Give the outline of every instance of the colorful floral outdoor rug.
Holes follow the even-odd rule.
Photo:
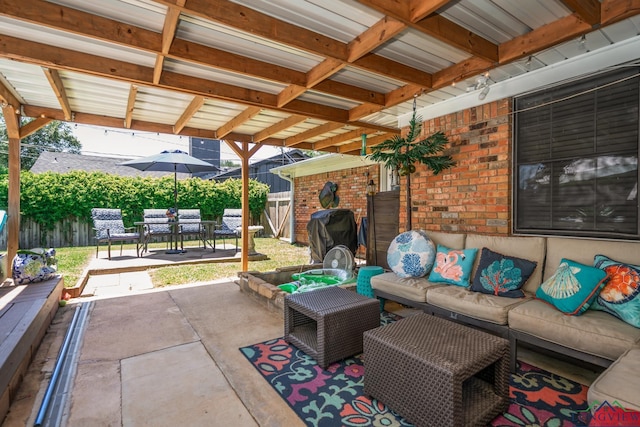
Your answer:
[[[279,338],[239,349],[254,366],[308,426],[412,426],[409,422],[386,407],[383,403],[363,394],[363,377],[365,373],[361,355],[332,364],[325,370],[321,369],[314,360],[301,351]],[[507,412],[493,420],[490,426],[531,426],[550,427],[583,426],[588,424],[587,397],[587,387],[519,361],[517,373],[512,375],[510,381],[510,405]],[[384,313],[380,316],[383,324],[396,320],[395,316]]]

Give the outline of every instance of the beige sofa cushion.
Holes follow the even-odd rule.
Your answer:
[[[437,248],[437,244],[443,245],[451,249],[464,249],[465,245],[466,235],[458,233],[448,233],[432,231],[425,231],[427,234],[433,241]]]
[[[511,309],[508,314],[508,324],[511,329],[524,332],[551,342],[614,361],[627,350],[640,342],[640,329],[625,323],[610,314],[600,311],[588,310],[580,316],[570,316],[564,314],[542,300],[530,300]]]
[[[570,259],[588,265],[593,265],[595,255],[602,254],[617,261],[636,265],[640,264],[640,257],[639,244],[636,242],[612,241],[571,238],[553,238],[547,238],[547,251],[546,262],[543,281],[547,279],[554,274],[558,267],[562,258]]]
[[[640,348],[633,348],[626,352],[603,372],[590,386],[588,392],[588,400],[590,408],[594,402],[598,406],[605,402],[612,404],[617,402],[625,408],[640,411],[640,383],[637,376],[640,372]]]
[[[546,247],[545,238],[539,237],[509,236],[493,236],[474,234],[468,234],[466,238],[465,248],[478,248],[479,252],[474,264],[471,279],[473,281],[481,253],[481,248],[486,247],[495,252],[514,257],[522,258],[530,261],[537,262],[537,267],[522,288],[526,292],[534,294],[537,289],[542,282],[542,278]]]
[[[530,297],[520,298],[510,298],[470,291],[462,287],[451,285],[430,289],[427,293],[427,303],[439,307],[454,311],[460,314],[483,320],[501,325],[507,324],[509,310],[518,305],[530,299]]]
[[[441,284],[437,284],[430,282],[425,278],[401,278],[392,272],[389,272],[374,276],[369,280],[373,289],[387,292],[400,297],[419,302],[426,302],[426,297],[427,289],[444,286]]]

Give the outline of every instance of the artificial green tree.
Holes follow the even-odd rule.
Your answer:
[[[416,115],[415,100],[414,103],[413,114],[409,123],[409,130],[405,136],[395,135],[372,148],[368,157],[372,160],[385,163],[385,167],[397,171],[398,175],[406,177],[407,205],[407,230],[411,230],[411,188],[410,175],[416,171],[415,163],[422,163],[436,175],[444,170],[453,167],[455,163],[450,155],[439,154],[444,150],[448,140],[444,133],[440,131],[416,142],[422,131],[422,118]]]

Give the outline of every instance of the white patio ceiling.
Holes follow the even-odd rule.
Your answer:
[[[5,114],[12,111],[43,120],[54,119],[128,129],[222,139],[349,154],[359,153],[361,134],[367,134],[369,147],[399,131],[398,118],[411,111],[414,95],[419,108],[426,111],[457,98],[470,98],[467,89],[487,71],[495,87],[517,80],[530,91],[531,83],[522,83],[528,76],[570,60],[596,61],[590,54],[637,38],[640,31],[640,0],[461,0],[457,1],[379,0],[92,0],[60,0],[52,2],[37,0],[0,0],[0,100]],[[621,59],[625,61],[636,60],[640,54],[636,48]]]

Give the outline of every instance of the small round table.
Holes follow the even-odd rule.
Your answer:
[[[370,282],[371,277],[384,273],[383,267],[377,266],[367,266],[365,267],[360,267],[358,271],[357,282],[356,289],[357,293],[370,298],[375,298],[375,296],[372,288]],[[385,299],[380,298],[380,311],[384,310]]]

